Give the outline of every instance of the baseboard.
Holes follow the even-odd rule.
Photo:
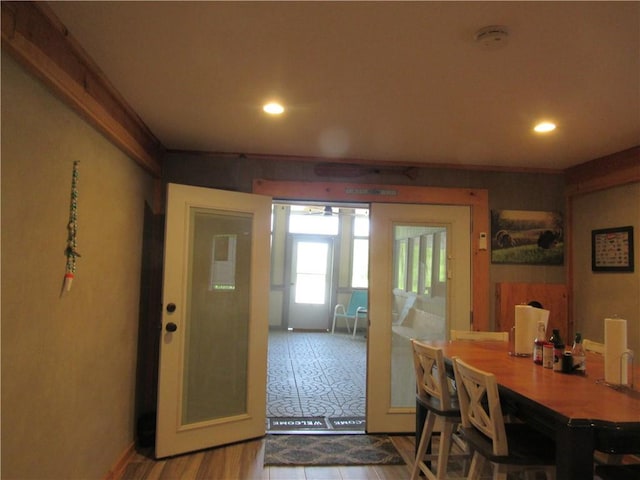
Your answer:
[[[136,453],[135,447],[135,443],[133,441],[129,446],[121,455],[117,461],[107,474],[103,478],[103,480],[119,480],[122,476],[127,465]]]

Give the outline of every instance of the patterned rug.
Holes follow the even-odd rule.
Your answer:
[[[387,435],[301,435],[297,435],[267,435],[265,444],[264,465],[302,465],[306,466],[329,465],[385,465],[404,464],[404,462]]]

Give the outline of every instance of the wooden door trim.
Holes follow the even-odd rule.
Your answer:
[[[358,203],[402,203],[469,206],[471,211],[472,313],[472,329],[477,330],[490,330],[489,313],[490,309],[489,276],[489,249],[479,249],[480,232],[489,234],[489,216],[488,189],[449,188],[418,186],[349,183],[275,181],[260,179],[255,179],[253,183],[253,193],[270,196],[276,199],[291,200],[338,201]]]

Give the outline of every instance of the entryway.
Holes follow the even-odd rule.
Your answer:
[[[267,399],[267,432],[272,433],[365,433],[367,327],[362,320],[355,336],[348,333],[341,319],[334,335],[330,333],[334,308],[338,303],[346,305],[353,289],[368,289],[368,205],[274,203],[272,226],[272,298],[277,297],[271,306],[282,305],[281,315],[272,310],[268,346]]]

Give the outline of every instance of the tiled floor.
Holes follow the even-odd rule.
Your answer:
[[[366,365],[366,341],[365,337],[338,333],[277,331],[270,331],[269,336],[267,403],[268,430],[273,432],[284,431],[321,431],[334,430],[364,432]]]

